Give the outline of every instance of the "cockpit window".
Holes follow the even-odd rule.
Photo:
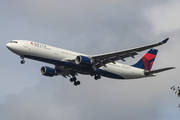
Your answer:
[[[19,43],[16,41],[11,41],[11,43]]]

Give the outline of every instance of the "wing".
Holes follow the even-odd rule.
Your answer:
[[[111,62],[114,63],[116,62],[114,61],[120,60],[125,61],[124,58],[130,57],[134,58],[135,55],[138,55],[138,52],[140,52],[154,47],[159,46],[166,43],[169,39],[170,38],[166,38],[166,39],[158,43],[148,45],[134,48],[120,51],[109,53],[106,54],[94,55],[90,57],[93,58],[95,64],[97,68],[102,67],[100,66],[105,66],[106,68],[106,64]]]

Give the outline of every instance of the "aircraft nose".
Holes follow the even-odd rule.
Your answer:
[[[9,50],[10,47],[10,43],[7,43],[6,46]]]
[[[10,51],[11,49],[11,51],[16,49],[16,47],[11,43],[7,43],[6,46]]]

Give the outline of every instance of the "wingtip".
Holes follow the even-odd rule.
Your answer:
[[[166,38],[166,39],[162,41],[162,43],[166,43],[169,39],[170,38]]]
[[[176,67],[171,67],[171,69],[176,69]]]
[[[170,70],[171,69],[176,69],[176,67],[168,67],[170,68],[166,68]]]

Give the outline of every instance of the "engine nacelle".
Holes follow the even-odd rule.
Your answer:
[[[92,64],[93,62],[94,61],[90,58],[85,56],[79,55],[81,56],[77,56],[75,60],[75,63],[79,65],[82,65],[87,66]]]
[[[48,66],[43,66],[40,71],[41,71],[41,74],[46,76],[53,77],[55,74],[56,76],[56,70],[54,68],[46,67]]]

